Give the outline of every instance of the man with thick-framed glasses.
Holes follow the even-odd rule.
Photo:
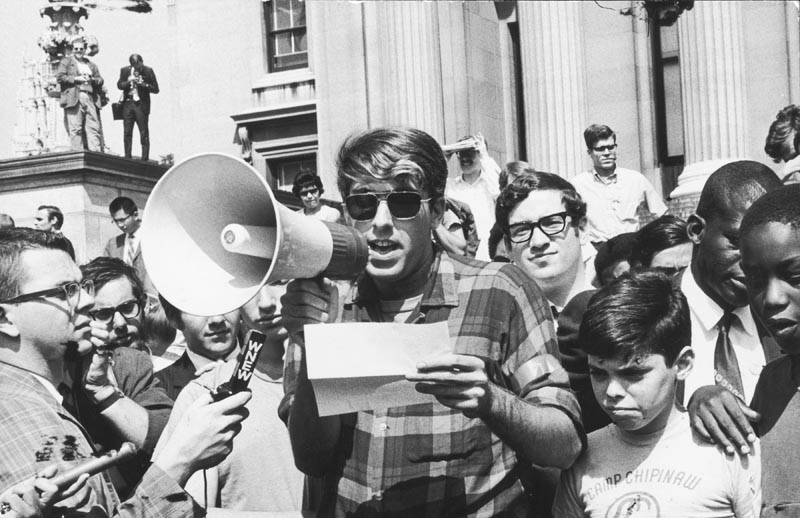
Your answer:
[[[0,432],[3,455],[0,465],[0,487],[5,488],[22,483],[45,468],[55,465],[60,473],[79,465],[95,453],[91,439],[76,419],[63,407],[65,397],[60,389],[65,378],[64,357],[81,340],[88,339],[91,318],[88,313],[94,303],[92,282],[83,280],[79,269],[69,255],[63,237],[32,229],[20,228],[0,230],[0,415],[4,416]],[[192,415],[177,426],[180,430],[163,454],[155,458],[131,497],[120,505],[120,498],[110,483],[106,471],[89,478],[83,491],[56,504],[71,516],[90,512],[113,516],[125,515],[168,516],[201,516],[205,514],[181,488],[194,471],[217,463],[229,453],[232,439],[247,412],[243,407],[250,397],[245,391],[215,404],[210,396],[192,409]]]
[[[496,217],[498,225],[504,234],[511,261],[523,269],[539,286],[557,313],[578,293],[593,288],[594,269],[587,268],[582,248],[588,239],[586,215],[587,205],[569,182],[560,176],[549,173],[530,171],[522,174],[504,189],[496,203]]]
[[[445,155],[436,140],[422,131],[405,128],[377,128],[349,138],[340,148],[337,162],[339,190],[345,202],[347,223],[365,235],[369,249],[367,269],[340,303],[341,317],[329,314],[336,294],[330,283],[318,280],[290,281],[283,299],[282,317],[291,337],[305,325],[336,320],[346,322],[448,323],[453,353],[429,358],[407,377],[419,392],[433,395],[437,402],[319,418],[306,370],[303,346],[290,340],[285,368],[286,394],[278,412],[287,422],[297,467],[310,476],[326,476],[320,516],[380,515],[429,517],[452,516],[528,516],[531,500],[519,477],[531,463],[564,468],[572,464],[582,447],[583,436],[578,407],[558,359],[551,311],[540,290],[516,266],[505,263],[489,263],[443,252],[432,240],[431,233],[442,221],[447,170]]]
[[[571,182],[587,204],[587,209],[589,240],[596,246],[619,234],[636,231],[642,225],[650,221],[640,221],[640,216],[649,213],[657,217],[662,215],[668,210],[661,197],[650,182],[640,173],[633,170],[617,167],[617,148],[616,135],[607,125],[591,124],[584,132],[584,138],[593,166],[591,170],[579,174],[572,178]]]
[[[78,341],[77,354],[69,356],[66,366],[71,383],[71,402],[76,416],[102,452],[118,449],[124,441],[132,442],[141,450],[136,460],[119,467],[122,480],[115,479],[117,489],[123,493],[134,487],[145,471],[156,444],[169,418],[173,403],[154,375],[150,356],[141,342],[142,315],[146,297],[141,283],[132,267],[115,258],[99,257],[80,267],[85,282],[91,282],[94,287],[94,306],[85,312],[91,317],[89,337]],[[97,348],[107,351],[106,355],[91,354]],[[110,404],[113,398],[119,399],[118,403]]]

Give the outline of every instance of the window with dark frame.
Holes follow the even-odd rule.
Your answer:
[[[308,154],[306,155],[298,155],[274,158],[267,160],[267,165],[277,188],[286,191],[291,191],[292,186],[297,175],[301,172],[309,171],[316,174],[316,154]]]
[[[677,180],[685,165],[685,159],[683,125],[682,94],[680,76],[681,68],[677,25],[663,27],[651,22],[650,30],[653,58],[653,73],[657,152],[658,162],[661,168],[662,186],[665,195],[671,192],[677,185]]]
[[[264,12],[267,37],[267,69],[271,73],[308,67],[308,57],[305,0],[264,0]]]

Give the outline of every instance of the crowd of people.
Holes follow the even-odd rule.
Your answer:
[[[72,245],[60,230],[65,216],[56,206],[37,208],[35,229],[4,224],[0,237],[0,514],[23,518],[47,516],[246,516],[428,517],[795,516],[800,505],[793,426],[800,423],[796,350],[800,343],[800,186],[785,184],[766,164],[744,160],[724,164],[707,180],[694,213],[685,221],[667,213],[664,202],[641,173],[616,167],[616,134],[606,125],[590,125],[583,135],[594,167],[570,180],[517,161],[501,169],[489,157],[485,138],[478,133],[444,149],[456,155],[461,175],[448,181],[448,153],[426,132],[408,128],[376,128],[349,137],[335,157],[344,214],[321,200],[324,185],[314,173],[299,174],[292,189],[305,216],[350,225],[365,237],[370,253],[366,268],[350,285],[319,278],[267,284],[243,307],[214,317],[188,314],[158,293],[141,258],[140,214],[134,201],[121,196],[109,204],[109,216],[122,233],[108,241],[103,255],[77,266]],[[303,326],[335,322],[445,324],[449,334],[448,352],[421,360],[405,379],[431,402],[321,417],[308,371]],[[230,378],[251,330],[266,337],[248,389],[220,399],[214,389]],[[58,477],[98,454],[118,450],[131,442],[137,455],[104,470]],[[781,161],[798,155],[797,133],[777,128],[794,146],[793,154],[781,147]]]

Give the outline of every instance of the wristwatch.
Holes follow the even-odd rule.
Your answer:
[[[111,406],[119,400],[126,397],[124,393],[117,387],[110,387],[114,389],[109,395],[101,399],[96,398],[94,394],[90,394],[89,397],[95,405],[96,409],[101,413]]]

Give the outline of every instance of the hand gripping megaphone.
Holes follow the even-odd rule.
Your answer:
[[[320,221],[295,212],[277,202],[270,188],[260,173],[240,159],[222,153],[207,153],[193,156],[173,166],[156,184],[144,210],[141,234],[141,249],[146,269],[156,289],[176,307],[187,313],[205,316],[218,315],[237,309],[253,297],[265,283],[288,279],[324,276],[333,279],[352,279],[366,267],[368,249],[364,237],[350,227]]]

